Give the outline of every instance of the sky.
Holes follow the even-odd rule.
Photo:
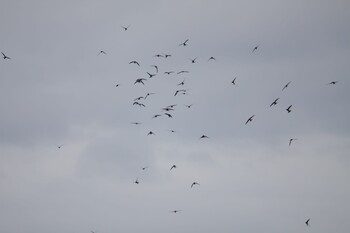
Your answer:
[[[117,0],[86,1],[2,0],[0,4],[0,51],[10,58],[0,60],[0,232],[32,233],[57,232],[73,233],[150,232],[217,232],[264,233],[291,232],[349,233],[350,159],[349,63],[350,59],[350,2],[346,0],[327,1],[317,0],[218,1],[180,0],[121,1]],[[170,113],[171,119],[162,108],[175,104]],[[147,93],[155,93],[137,101],[146,107],[133,104],[137,97],[145,97]],[[184,94],[175,95],[176,90],[186,90]],[[144,84],[134,82],[144,77]],[[140,65],[128,64],[135,59]],[[278,97],[277,105],[269,106]],[[168,58],[154,56],[170,54]],[[291,113],[285,110],[291,105]],[[245,123],[254,114],[252,121]],[[309,227],[304,223],[309,218]],[[182,70],[190,72],[176,74]],[[148,73],[156,75],[150,79]],[[175,71],[169,75],[163,72]]]

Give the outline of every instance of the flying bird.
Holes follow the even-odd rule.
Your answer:
[[[143,81],[147,80],[143,78],[141,78],[137,79],[134,83],[134,85],[137,83],[142,83],[144,86],[144,82]]]
[[[132,61],[130,61],[129,64],[135,64],[139,66],[141,65],[136,61],[134,60]]]
[[[177,213],[183,210],[171,210],[173,211],[169,211],[176,214]]]
[[[190,72],[188,71],[183,70],[178,72],[177,73],[177,74],[188,73]]]
[[[119,87],[120,85],[121,84],[116,84],[115,87]]]
[[[329,85],[334,85],[339,81],[333,81],[329,83],[327,84]]]
[[[193,104],[189,104],[191,105],[184,105],[188,108],[191,108]]]
[[[288,87],[291,82],[290,80],[283,88],[282,91]]]
[[[290,105],[286,110],[289,114],[291,111],[291,109],[292,105]]]
[[[148,132],[147,136],[151,135],[155,135],[155,133],[151,131],[149,131],[149,134]]]
[[[7,56],[2,52],[1,52],[3,56],[3,59],[11,59],[11,58]]]
[[[157,114],[152,117],[152,118],[156,118],[162,116],[159,114]]]
[[[164,113],[165,116],[166,114],[169,118],[173,118],[171,114],[167,113]]]
[[[136,184],[139,184],[138,178],[136,178],[137,179],[133,182]]]
[[[188,59],[192,62],[190,63],[196,63],[196,61],[197,57],[193,59]]]
[[[127,31],[129,29],[130,25],[126,26],[128,27],[122,26],[121,27],[125,30],[123,31]]]
[[[138,101],[144,98],[145,97],[142,96],[135,98],[134,101]]]
[[[174,130],[169,130],[170,132],[174,133],[178,132]]]
[[[201,185],[199,183],[195,182],[194,181],[191,185],[191,189],[194,185]]]
[[[310,219],[311,218],[307,219],[306,223],[305,221],[306,226],[310,227],[308,226],[310,226],[309,223]]]
[[[173,55],[170,54],[167,54],[163,53],[164,57],[167,58]]]
[[[234,85],[236,85],[235,80],[236,82],[236,76],[232,81],[231,83]]]
[[[168,72],[164,72],[164,74],[171,75],[169,74],[174,73],[174,71],[166,71]]]
[[[249,123],[247,122],[252,122],[253,118],[255,115],[252,115],[246,122],[245,124]]]
[[[158,73],[158,66],[156,65],[151,65],[152,68],[153,66],[156,70],[156,73]]]
[[[61,147],[65,144],[60,144],[62,145],[57,145],[55,146],[59,149],[61,149]]]
[[[132,122],[130,123],[136,125],[143,124],[141,122]]]
[[[208,61],[212,60],[216,61],[216,60],[212,55],[208,60]]]
[[[179,85],[177,86],[182,85],[182,87],[185,83],[184,84],[185,80],[185,78],[183,81],[176,85]]]
[[[292,142],[293,141],[298,139],[296,138],[293,138],[289,139],[289,146],[291,146]]]
[[[170,169],[170,172],[173,168],[174,169],[178,167],[176,165],[172,165]]]
[[[279,98],[276,98],[270,105],[271,108],[273,105],[277,105],[277,100],[278,102]]]
[[[156,93],[147,93],[145,97],[143,98],[146,99],[147,99],[148,96],[155,94]]]
[[[164,57],[164,56],[160,54],[156,54],[156,55],[153,56],[155,57]]]
[[[149,167],[147,166],[145,167],[140,168],[143,170],[145,170]]]
[[[98,55],[102,54],[106,55],[107,53],[105,51],[101,50],[98,54]]]
[[[256,51],[259,47],[261,45],[258,45],[254,47],[252,51],[252,53]]]
[[[149,72],[145,72],[149,75],[149,78],[151,78],[155,76],[157,74],[150,74]]]
[[[184,43],[179,44],[179,46],[187,46],[187,43],[189,39],[188,39],[183,42]]]
[[[209,137],[205,135],[203,135],[198,139],[204,139],[205,138],[209,139]]]

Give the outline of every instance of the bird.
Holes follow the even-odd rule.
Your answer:
[[[231,83],[234,85],[236,85],[235,80],[236,82],[236,76],[232,81]]]
[[[171,210],[173,211],[169,211],[176,214],[177,213],[183,210]]]
[[[188,73],[190,72],[188,71],[183,70],[178,72],[177,73],[177,74]]]
[[[196,63],[196,61],[197,57],[193,59],[188,59],[191,60],[191,63]]]
[[[292,105],[290,105],[286,110],[289,114],[291,111],[291,109]]]
[[[151,65],[152,68],[153,66],[156,70],[156,73],[158,73],[158,66],[156,65]]]
[[[98,54],[98,55],[103,54],[107,55],[105,54],[107,54],[105,51],[101,50]]]
[[[174,95],[175,97],[178,93],[182,92],[182,94],[186,94],[186,91],[188,90],[182,89],[180,90],[176,90],[175,94]]]
[[[141,65],[136,61],[134,60],[132,61],[130,61],[129,64],[135,64],[139,66]]]
[[[120,85],[121,84],[116,84],[115,87],[119,87]]]
[[[185,80],[185,78],[183,81],[176,85],[180,86],[178,85],[184,85],[185,83],[184,84]]]
[[[143,98],[146,99],[147,99],[148,96],[155,94],[156,93],[147,93],[145,97]]]
[[[121,27],[125,30],[123,31],[127,31],[129,29],[130,25],[126,26],[128,27],[122,26]]]
[[[138,101],[144,98],[145,97],[142,96],[135,98],[134,101]]]
[[[138,176],[134,182],[135,184],[139,184],[138,178]]]
[[[306,225],[306,226],[310,227],[309,223],[310,219],[311,218],[307,219],[305,223]]]
[[[193,104],[189,104],[191,105],[184,105],[188,108],[191,108]]]
[[[61,149],[61,147],[65,144],[60,144],[62,145],[57,145],[55,146],[59,149]]]
[[[288,87],[291,82],[290,80],[282,89],[282,91]]]
[[[261,45],[258,45],[254,47],[252,51],[252,53],[256,51],[259,47]]]
[[[339,81],[333,81],[329,83],[327,84],[329,85],[334,85]]]
[[[147,166],[145,167],[140,168],[143,170],[145,170],[149,167]]]
[[[203,135],[198,139],[202,139],[207,138],[209,139],[209,137],[205,135]]]
[[[167,107],[161,109],[164,111],[171,111],[175,110],[171,107],[167,106]]]
[[[216,61],[216,60],[212,55],[208,60],[208,61],[212,60]]]
[[[167,108],[173,108],[178,105],[176,104],[171,104],[173,105],[168,105]]]
[[[176,133],[178,131],[172,130],[167,130],[173,133]]]
[[[141,107],[147,107],[145,105],[136,101],[135,102],[134,100],[133,105],[137,105]]]
[[[170,172],[173,168],[174,169],[178,167],[176,165],[172,165],[170,169]]]
[[[296,138],[293,138],[289,139],[289,146],[291,146],[292,142],[293,141],[298,139]]]
[[[164,57],[167,58],[173,55],[170,54],[167,54],[163,53]]]
[[[174,71],[167,71],[163,73],[169,75],[172,73],[174,73]]]
[[[148,132],[147,136],[151,135],[155,135],[155,133],[151,131],[149,131],[149,134]]]
[[[169,118],[173,118],[171,114],[167,113],[164,113],[165,116],[166,114]]]
[[[277,105],[277,100],[278,102],[279,98],[276,98],[270,105],[271,108],[273,105]]]
[[[11,59],[11,58],[7,56],[2,52],[1,52],[3,56],[3,59]]]
[[[156,54],[156,55],[153,56],[155,57],[164,57],[164,56],[160,54]]]
[[[144,82],[143,81],[147,79],[141,78],[137,79],[134,83],[134,85],[137,83],[142,83],[144,86]]]
[[[152,117],[152,118],[156,118],[162,116],[159,114],[157,114]]]
[[[201,185],[199,183],[195,182],[194,181],[191,185],[191,189],[194,185]]]
[[[141,122],[132,122],[130,123],[136,125],[143,124]]]
[[[252,121],[254,116],[256,115],[253,115],[249,118],[248,119],[245,124],[247,124],[247,123]]]
[[[149,78],[151,78],[155,76],[157,74],[150,74],[149,72],[145,72],[149,75]]]
[[[184,43],[179,44],[179,46],[187,46],[187,42],[190,40],[188,39],[183,42]]]

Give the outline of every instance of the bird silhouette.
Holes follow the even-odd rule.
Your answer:
[[[172,73],[174,73],[174,71],[167,71],[163,73],[169,75]]]
[[[252,122],[253,118],[255,115],[253,115],[249,118],[248,119],[245,124],[249,123],[247,122]]]
[[[102,54],[106,55],[107,53],[105,51],[101,50],[98,54],[98,55]]]
[[[176,133],[178,131],[172,130],[167,130],[173,133]]]
[[[165,57],[164,56],[160,54],[156,54],[156,55],[153,56],[155,57],[159,57],[157,58],[161,57]]]
[[[329,85],[334,85],[339,81],[333,81],[329,83],[327,84]]]
[[[307,219],[305,223],[306,225],[306,226],[310,227],[309,223],[310,219],[311,218]]]
[[[129,29],[130,25],[126,26],[128,27],[122,26],[121,27],[125,30],[123,31],[127,31]]]
[[[152,118],[156,118],[162,116],[159,114],[157,114],[152,117]]]
[[[282,91],[288,87],[291,82],[290,80],[282,89]]]
[[[121,84],[116,84],[115,87],[119,87],[120,85]]]
[[[174,169],[178,167],[176,165],[172,165],[170,169],[170,172],[173,168]]]
[[[141,65],[136,61],[134,60],[132,61],[130,61],[129,64],[135,64],[139,66]]]
[[[258,45],[254,47],[252,51],[252,53],[256,51],[259,47],[261,45]]]
[[[291,111],[291,109],[292,105],[290,105],[286,110],[289,114]]]
[[[153,66],[156,70],[156,73],[158,73],[158,66],[156,65],[151,65],[152,68]]]
[[[144,98],[145,97],[142,96],[135,98],[134,101],[138,101]]]
[[[61,149],[61,147],[65,144],[60,144],[62,145],[57,145],[55,146],[59,149]]]
[[[134,182],[135,184],[139,184],[138,178],[138,176]]]
[[[201,185],[199,183],[195,182],[194,181],[191,185],[191,189],[194,185]]]
[[[236,82],[236,76],[232,81],[231,83],[234,85],[236,85],[235,80]]]
[[[167,54],[163,53],[164,57],[167,58],[173,55],[170,54]]]
[[[148,96],[156,94],[154,93],[147,93],[145,97],[143,98],[146,100]]]
[[[193,59],[188,59],[192,62],[190,63],[196,63],[196,61],[197,57]]]
[[[145,170],[149,167],[147,166],[145,167],[140,168],[143,170]]]
[[[148,132],[147,136],[151,135],[155,135],[155,133],[151,131],[149,131],[149,134]]]
[[[205,138],[209,139],[209,137],[205,135],[203,135],[198,139],[205,139]]]
[[[189,73],[189,71],[183,70],[178,72],[177,73],[177,74],[188,73]]]
[[[167,113],[165,113],[163,114],[169,117],[169,118],[173,118],[171,114]]]
[[[183,210],[171,210],[173,211],[168,211],[174,213],[175,213],[175,214]]]
[[[190,40],[188,39],[183,42],[184,43],[179,44],[179,46],[187,46],[187,42]]]
[[[2,52],[1,52],[3,56],[3,59],[11,59],[11,58],[7,56]]]
[[[135,80],[134,85],[137,83],[142,83],[144,86],[144,82],[143,81],[147,80],[143,78],[138,78],[140,79],[136,79],[136,82]]]
[[[213,60],[216,61],[216,57],[215,59],[212,55],[208,60],[209,61]]]
[[[185,83],[185,78],[183,81],[177,84],[178,86],[181,85],[183,86]]]
[[[271,108],[273,105],[277,105],[277,100],[278,102],[279,98],[276,98],[270,105]]]
[[[132,122],[130,123],[136,125],[143,124],[141,122]]]
[[[149,75],[149,78],[151,78],[155,76],[157,74],[150,74],[149,72],[145,72]]]
[[[289,146],[291,146],[292,142],[293,141],[298,139],[296,138],[293,138],[289,139]]]
[[[192,104],[188,105],[184,105],[188,108],[190,108],[194,105]]]

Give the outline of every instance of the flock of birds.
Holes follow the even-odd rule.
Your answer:
[[[138,78],[134,81],[133,85],[145,85],[148,79],[151,79],[158,75],[160,70],[158,65],[151,65],[154,69],[154,73],[146,72],[148,76],[147,78]],[[172,104],[161,108],[162,113],[158,113],[152,116],[152,118],[157,118],[162,116],[166,116],[169,118],[173,118],[172,111],[174,111],[177,104]],[[148,93],[145,95],[139,96],[133,99],[132,105],[135,105],[141,107],[147,107],[142,101],[144,101],[150,96],[156,93]],[[189,89],[182,88],[185,86],[185,79],[177,84],[179,88],[174,92],[174,96],[182,95],[186,95]],[[163,75],[179,74],[177,75],[188,73],[190,72],[187,70],[181,70],[177,72],[173,71],[164,71]],[[171,54],[164,53],[154,55],[154,57],[161,58],[168,58],[172,56]],[[187,47],[190,39],[186,39],[186,40],[178,44],[178,46]],[[140,62],[133,60],[129,62],[129,65],[134,65],[141,68]],[[200,185],[200,183],[194,180],[189,186],[191,189],[195,187]],[[256,115],[252,115],[245,121],[245,125],[252,122],[255,116]],[[279,98],[277,98],[268,106],[272,107],[278,104]],[[173,172],[177,167],[176,163],[170,166],[169,172]],[[292,103],[285,109],[288,114],[292,112]],[[256,45],[251,51],[251,53],[256,53],[258,50],[260,45]],[[3,52],[1,52],[4,60],[9,60],[12,58],[8,56]],[[197,62],[197,57],[193,58],[189,58],[189,62],[193,64]],[[137,185],[140,184],[140,178],[138,177],[132,182]],[[168,211],[175,214],[183,210],[179,209],[176,209]],[[216,57],[210,56],[207,60],[208,62],[212,61],[216,61]],[[291,80],[283,86],[282,91],[289,87]],[[199,139],[209,139],[209,136],[204,134],[199,137]],[[289,146],[291,146],[293,141],[297,140],[297,138],[289,138]],[[123,31],[129,31],[130,25],[126,26],[122,26]],[[154,131],[149,131],[146,136],[152,136],[156,135]],[[107,52],[101,50],[97,55],[107,55]],[[326,84],[330,85],[335,85],[339,81],[332,81]],[[305,226],[310,226],[310,218],[305,221]],[[231,82],[234,86],[236,85],[237,77],[235,77]],[[142,124],[142,122],[135,121],[130,124],[138,125]],[[64,144],[60,144],[55,146],[60,150],[64,145]],[[193,104],[189,104],[184,106],[189,109],[193,106]],[[144,171],[149,168],[147,166],[140,168]],[[117,83],[114,87],[120,87],[121,84]],[[175,133],[178,131],[172,130],[168,130],[173,133]],[[90,231],[93,233],[95,231]]]

